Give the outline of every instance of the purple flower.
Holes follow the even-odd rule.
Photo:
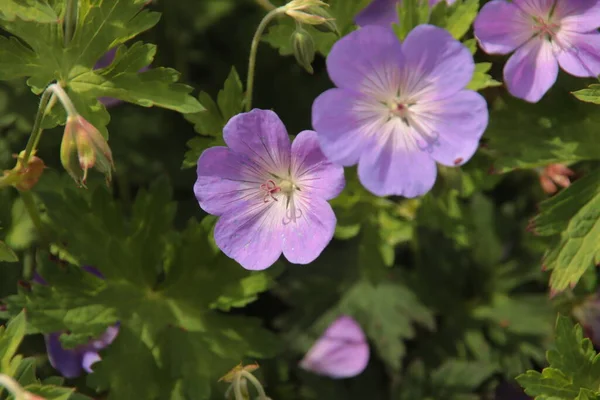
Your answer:
[[[119,323],[108,328],[99,338],[91,339],[88,343],[72,349],[67,349],[63,348],[59,338],[63,332],[57,332],[46,335],[44,335],[50,364],[66,378],[74,378],[80,376],[84,370],[88,373],[92,372],[91,366],[100,359],[99,351],[109,346],[115,339],[119,331]],[[94,267],[90,266],[83,266],[82,269],[96,276],[101,279],[105,279],[100,271]],[[42,276],[35,272],[32,281],[38,284],[44,285],[48,284]]]
[[[559,66],[569,74],[579,77],[594,77],[600,74],[600,34],[597,30],[600,26],[600,0],[514,0],[510,3],[503,0],[493,0],[484,6],[475,21],[474,26],[475,35],[484,51],[491,54],[507,54],[516,50],[504,67],[504,78],[509,91],[514,96],[530,102],[538,102],[556,81]]]
[[[573,308],[573,314],[574,316],[584,329],[585,336],[589,338],[596,348],[600,348],[600,291],[599,291],[589,296],[582,302]]]
[[[337,196],[345,185],[343,168],[330,163],[321,152],[315,131],[304,131],[297,135],[292,145],[285,127],[278,116],[272,111],[255,109],[249,112],[237,115],[228,122],[224,129],[224,140],[228,147],[215,147],[205,150],[199,158],[197,169],[198,178],[194,187],[195,194],[202,209],[211,214],[221,216],[215,227],[215,239],[218,246],[226,255],[234,259],[247,269],[262,270],[272,265],[282,253],[291,263],[306,264],[316,259],[332,238],[337,219],[327,201]]]
[[[401,0],[373,0],[369,5],[356,16],[355,21],[359,26],[376,25],[388,26],[393,23],[397,23],[399,22],[398,18],[397,7]],[[443,0],[429,0],[430,8]],[[452,5],[456,0],[445,0],[448,4]]]
[[[95,64],[94,69],[100,69],[108,67],[113,61],[116,55],[117,48],[115,47],[103,55]],[[97,99],[106,107],[112,107],[120,104],[124,101],[118,99],[107,97],[101,97]],[[137,72],[143,72],[148,70],[150,66],[145,66]]]
[[[488,115],[486,102],[477,92],[463,89],[471,80],[474,70],[474,61],[468,49],[443,29],[428,25],[420,25],[410,32],[403,43],[399,42],[391,27],[367,26],[349,34],[334,45],[327,59],[329,76],[337,87],[321,94],[314,102],[312,112],[313,126],[317,132],[322,150],[331,161],[346,166],[358,164],[358,178],[368,190],[379,196],[396,195],[414,197],[424,194],[432,188],[437,175],[436,162],[448,166],[461,165],[471,158],[487,125]]]
[[[370,355],[369,347],[364,334],[359,324],[353,319],[347,316],[341,316],[331,324],[323,334],[314,344],[300,363],[300,367],[304,369],[315,373],[333,378],[347,378],[355,376],[363,372],[368,363]]]

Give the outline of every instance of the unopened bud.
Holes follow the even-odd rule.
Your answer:
[[[83,186],[85,185],[89,168],[95,168],[106,176],[107,182],[110,182],[114,167],[111,150],[107,142],[99,131],[91,124],[80,115],[68,116],[61,147],[61,161],[65,169],[73,178],[77,182]]]
[[[319,25],[323,24],[327,22],[326,18],[303,11],[291,10],[285,12],[286,14],[301,23],[312,25]]]
[[[310,34],[303,29],[299,28],[292,34],[292,42],[294,55],[299,65],[303,67],[308,72],[312,74],[314,71],[312,67],[312,63],[315,57],[315,44]]]
[[[339,34],[335,20],[324,8],[320,7],[310,7],[306,9],[306,13],[316,16],[322,17],[324,20],[324,22],[319,24],[312,24],[316,29],[322,32],[329,33],[334,33]]]
[[[545,193],[552,194],[558,192],[558,186],[565,188],[570,187],[570,178],[576,174],[573,171],[564,165],[560,164],[551,164],[538,171],[540,176],[540,183]]]
[[[0,186],[5,186],[12,185],[20,191],[27,191],[32,189],[37,183],[41,175],[46,167],[44,163],[40,158],[35,156],[35,150],[32,154],[27,162],[25,164],[25,151],[23,151],[18,155],[13,156],[17,159],[16,165],[12,170],[4,171],[3,176],[0,180]]]

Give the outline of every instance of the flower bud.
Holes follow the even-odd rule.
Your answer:
[[[570,187],[570,178],[576,174],[573,171],[564,165],[560,164],[551,164],[538,171],[540,176],[540,183],[545,193],[552,194],[558,192],[558,186],[565,188]]]
[[[106,176],[107,182],[110,182],[112,173],[114,166],[111,150],[107,142],[98,130],[80,115],[68,116],[61,147],[61,161],[66,171],[72,176],[75,181],[84,186],[86,182],[88,169],[95,167],[95,168]]]
[[[311,25],[320,25],[326,23],[327,19],[323,17],[306,12],[304,11],[290,10],[285,13],[299,22]]]
[[[312,15],[321,17],[325,19],[325,22],[318,24],[313,25],[316,29],[322,32],[329,33],[334,33],[338,34],[339,32],[336,25],[335,20],[326,10],[321,7],[309,7],[306,11],[307,13]]]
[[[12,185],[20,191],[27,191],[33,188],[37,183],[41,175],[46,167],[44,163],[40,158],[35,156],[35,151],[34,151],[25,165],[24,161],[25,151],[23,151],[18,155],[13,156],[17,159],[16,165],[12,170],[4,171],[3,176],[0,180],[0,186]]]
[[[315,55],[315,45],[313,40],[309,33],[299,27],[292,35],[292,42],[294,55],[299,65],[303,67],[308,73],[313,74],[312,62],[314,61]]]

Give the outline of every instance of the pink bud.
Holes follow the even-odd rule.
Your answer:
[[[572,170],[561,164],[550,164],[540,171],[540,183],[545,193],[552,194],[558,192],[558,186],[565,188],[570,187],[570,178],[576,174]]]
[[[111,150],[107,142],[99,131],[91,124],[80,115],[68,116],[61,147],[61,161],[66,171],[81,185],[85,186],[87,178],[88,169],[95,168],[106,176],[108,182],[110,182],[112,173],[114,166]]]
[[[0,180],[0,182],[6,185],[11,185],[15,187],[20,191],[27,191],[33,188],[37,183],[46,166],[41,158],[35,156],[35,152],[33,152],[26,164],[24,158],[25,150],[18,155],[13,155],[17,160],[16,166],[11,170],[4,171],[3,176]]]

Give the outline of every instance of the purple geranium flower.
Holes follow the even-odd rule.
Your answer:
[[[99,338],[91,339],[88,343],[72,349],[64,349],[59,338],[63,332],[57,332],[46,335],[44,335],[50,364],[66,378],[74,378],[80,376],[84,370],[88,373],[92,372],[91,368],[93,364],[101,359],[99,352],[110,345],[115,339],[119,331],[119,323],[108,328]],[[90,266],[83,266],[82,269],[96,276],[101,279],[105,279],[100,271],[94,267]],[[47,282],[36,272],[32,280],[36,283],[47,286]]]
[[[373,0],[369,5],[356,16],[355,21],[359,26],[374,25],[390,26],[393,23],[398,23],[397,5],[402,1],[400,0]],[[432,7],[443,0],[429,0],[429,5]],[[445,0],[448,4],[452,4],[457,0]]]
[[[234,259],[247,269],[258,270],[268,268],[283,254],[291,263],[306,264],[316,259],[332,238],[336,223],[336,218],[327,200],[337,197],[345,185],[343,168],[328,162],[320,150],[315,132],[304,131],[297,135],[292,145],[282,122],[274,112],[255,109],[249,112],[237,115],[228,122],[224,129],[224,140],[228,147],[215,147],[205,150],[199,158],[197,170],[198,178],[194,187],[195,194],[202,209],[211,214],[221,216],[215,227],[215,239],[218,246],[226,255]]]
[[[355,376],[361,373],[366,367],[368,363],[370,355],[370,350],[363,331],[358,323],[350,317],[346,316],[341,316],[332,323],[318,340],[314,344],[300,363],[300,367],[304,369],[315,373],[333,378],[346,378]]]
[[[327,69],[332,80],[338,88],[331,89],[318,96],[313,105],[312,118],[323,152],[331,161],[347,166],[358,164],[359,179],[366,188],[376,195],[400,195],[414,197],[424,194],[432,188],[437,175],[436,162],[448,166],[461,165],[471,158],[488,123],[487,105],[482,96],[473,91],[463,89],[471,81],[474,70],[474,61],[468,49],[444,30],[430,25],[420,25],[410,32],[401,45],[391,27],[367,26],[349,34],[334,45],[327,59]]]
[[[116,54],[117,48],[115,47],[103,55],[95,64],[94,69],[100,69],[108,67],[114,60]],[[106,107],[112,107],[120,104],[124,101],[118,99],[107,97],[101,97],[97,99]],[[145,66],[137,72],[143,72],[148,70],[150,66]]]
[[[532,102],[538,102],[556,81],[559,66],[569,74],[579,77],[594,77],[600,74],[600,34],[597,30],[600,26],[600,0],[514,0],[510,2],[502,0],[493,0],[484,6],[475,21],[474,26],[475,35],[484,51],[491,54],[507,54],[516,50],[504,67],[504,76],[509,92],[516,97]]]

